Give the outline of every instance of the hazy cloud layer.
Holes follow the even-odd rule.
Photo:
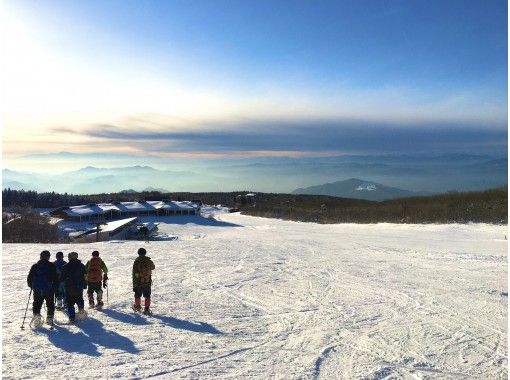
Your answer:
[[[452,123],[393,125],[383,123],[343,120],[322,120],[288,121],[275,120],[257,121],[245,120],[236,122],[206,124],[184,129],[171,126],[152,129],[146,127],[128,128],[107,124],[96,125],[83,130],[76,130],[65,128],[54,129],[54,132],[80,134],[102,142],[109,141],[113,144],[123,143],[138,150],[155,153],[194,152],[226,153],[244,151],[274,151],[298,152],[377,153],[433,152],[441,153],[466,151],[484,153],[501,153],[507,150],[507,128],[488,128],[481,126]]]

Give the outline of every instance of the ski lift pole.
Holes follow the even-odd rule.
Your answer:
[[[23,320],[21,327],[21,329],[24,329],[24,324],[26,317],[27,312],[30,300],[32,292],[32,288],[31,287],[30,291],[25,312]]]

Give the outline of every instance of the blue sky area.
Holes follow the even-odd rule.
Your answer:
[[[41,162],[66,151],[66,169],[81,167],[84,162],[75,157],[95,156],[95,163],[106,157],[128,156],[141,163],[166,162],[170,167],[173,160],[216,158],[223,160],[256,157],[299,157],[417,153],[445,154],[466,152],[507,156],[507,1],[480,1],[205,1],[34,1],[16,0],[3,3],[5,68],[4,87],[7,97],[3,138],[4,168],[41,170]]]

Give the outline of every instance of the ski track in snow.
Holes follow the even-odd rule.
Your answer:
[[[507,227],[480,224],[466,225],[354,225],[320,225],[250,217],[237,214],[219,214],[205,223],[194,223],[195,217],[174,224],[172,218],[161,218],[160,233],[172,237],[148,243],[131,241],[65,245],[3,244],[3,379],[56,378],[181,379],[432,379],[507,379],[507,301]],[[77,251],[85,264],[94,249],[98,249],[109,268],[109,301],[103,312],[89,311],[89,318],[74,325],[64,325],[66,314],[57,310],[55,331],[29,329],[31,304],[24,330],[20,328],[29,292],[25,282],[28,270],[43,249],[64,252]],[[156,265],[153,288],[153,317],[132,313],[131,267],[139,246],[145,246]]]

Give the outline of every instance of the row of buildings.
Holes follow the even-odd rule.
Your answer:
[[[71,221],[82,222],[88,222],[112,220],[141,216],[162,216],[185,215],[196,215],[200,213],[201,201],[179,201],[163,200],[161,201],[141,201],[105,203],[60,207],[51,211],[49,215]]]

